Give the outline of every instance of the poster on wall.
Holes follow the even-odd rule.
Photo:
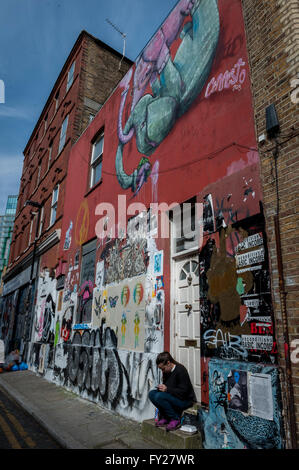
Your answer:
[[[246,371],[232,370],[228,376],[228,404],[229,408],[247,413],[248,412],[248,408],[247,373]]]
[[[145,281],[145,276],[142,275],[124,284],[120,293],[121,305],[121,316],[118,320],[118,330],[122,334],[120,335],[119,348],[142,351],[144,350],[144,327],[145,305],[144,287]]]
[[[249,373],[249,394],[250,410],[250,414],[267,420],[273,421],[273,396],[271,380],[271,375],[266,374]]]
[[[110,286],[105,289],[100,289],[96,288],[94,292],[93,315],[93,326],[99,326],[103,321],[107,327],[109,327],[114,330],[118,340],[118,348],[123,349],[139,351],[144,351],[144,329],[145,307],[145,276],[141,275],[132,279],[122,281],[118,284],[114,286]]]
[[[95,281],[96,287],[100,289],[103,287],[104,275],[104,261],[98,261],[96,265],[96,274]]]
[[[42,344],[40,350],[39,357],[39,361],[38,372],[41,374],[43,374],[44,370],[45,360],[46,348],[46,344]]]
[[[96,287],[93,291],[93,295],[92,314],[92,328],[96,328],[100,327],[102,319],[102,310],[103,292],[100,288]]]
[[[158,353],[162,351],[164,338],[163,334],[164,320],[164,311],[165,297],[163,276],[159,276],[155,278],[148,275],[146,280],[145,289],[146,302],[145,311],[145,333],[144,350],[145,352]]]
[[[154,275],[158,277],[163,275],[163,250],[159,251],[154,254]]]

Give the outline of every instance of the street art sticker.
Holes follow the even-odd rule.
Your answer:
[[[160,251],[154,254],[154,275],[157,276],[162,276],[163,274],[163,250]]]
[[[205,357],[217,356],[223,358],[249,360],[255,362],[261,361],[275,363],[277,359],[276,343],[274,337],[270,279],[268,265],[265,234],[262,229],[263,222],[257,222],[253,228],[245,221],[236,230],[231,225],[219,229],[217,233],[207,235],[205,243],[200,254],[200,272],[201,324],[202,352]],[[231,243],[232,236],[235,241],[234,246]]]
[[[135,196],[148,180],[156,163],[151,163],[149,158],[169,134],[178,119],[187,112],[205,85],[211,70],[218,42],[220,27],[218,7],[216,0],[181,0],[174,8],[162,26],[137,59],[134,74],[131,68],[119,86],[122,90],[118,122],[118,135],[119,143],[115,163],[118,182],[124,190],[130,188]],[[124,167],[124,148],[135,136],[138,151],[142,156],[137,167],[132,174],[127,174]],[[172,47],[176,39],[181,42],[172,57]],[[129,110],[126,101],[131,91],[133,95]],[[126,112],[130,113],[128,118],[123,128],[123,116]],[[151,93],[146,92],[149,88]]]
[[[40,349],[39,360],[38,372],[43,375],[45,363],[46,345],[47,346],[46,344],[42,344]]]
[[[72,261],[70,258],[69,268],[67,274],[65,278],[65,282],[63,294],[63,302],[66,302],[70,300],[76,301],[79,281],[79,273],[78,266],[76,265],[72,266]]]
[[[64,311],[61,324],[61,330],[60,335],[64,342],[68,342],[70,340],[72,331],[72,326],[74,317],[74,313],[75,305],[73,302],[69,302],[69,304],[64,306]]]
[[[229,408],[233,409],[247,413],[248,411],[248,396],[247,371],[242,371],[232,370],[227,379],[228,383],[228,404]]]
[[[72,236],[73,222],[71,221],[68,229],[66,233],[65,238],[63,249],[65,250],[69,250],[70,246],[71,246]]]
[[[103,296],[101,290],[101,289],[96,287],[93,291],[93,295],[92,314],[92,324],[93,328],[98,328],[101,324],[102,316],[101,318],[102,308],[102,303]]]
[[[96,276],[95,281],[96,287],[100,289],[103,287],[104,279],[104,261],[98,261],[96,267]]]

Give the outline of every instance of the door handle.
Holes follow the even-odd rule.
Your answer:
[[[186,311],[187,309],[188,311],[187,315],[189,316],[191,312],[192,308],[192,305],[190,304],[186,304],[185,307]]]

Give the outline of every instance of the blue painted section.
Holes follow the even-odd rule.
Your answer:
[[[209,411],[200,410],[199,418],[203,432],[203,444],[205,449],[220,449],[224,448],[233,449],[280,449],[284,448],[284,435],[281,412],[281,397],[278,368],[273,366],[212,359],[209,363]],[[273,403],[273,421],[260,418],[228,407],[228,377],[232,370],[244,371],[253,373],[266,374],[271,375],[271,379]]]

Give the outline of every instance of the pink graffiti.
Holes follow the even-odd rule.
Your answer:
[[[238,61],[230,71],[226,70],[224,74],[220,73],[217,78],[213,77],[209,82],[206,88],[205,94],[205,98],[209,98],[213,93],[219,92],[223,90],[232,88],[233,91],[237,90],[240,91],[245,80],[246,76],[246,69],[241,67],[245,67],[245,63],[241,57]]]
[[[181,29],[185,19],[191,12],[193,6],[196,0],[181,0],[176,6],[155,35],[143,51],[136,62],[136,69],[134,74],[133,97],[131,107],[131,112],[144,94],[148,84],[152,85],[164,68],[170,56],[170,47],[177,37]],[[120,141],[124,144],[128,143],[134,135],[135,130],[133,127],[128,134],[123,134],[122,123],[122,117],[129,88],[132,75],[131,69],[121,82],[120,87],[125,89],[122,93],[118,122],[118,134]]]

